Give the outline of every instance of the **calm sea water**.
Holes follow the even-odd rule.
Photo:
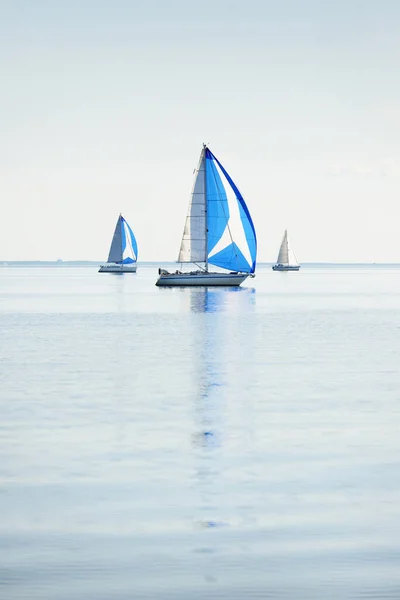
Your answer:
[[[158,265],[142,265],[136,275],[98,274],[96,267],[0,267],[0,410],[0,597],[5,600],[252,599],[400,599],[400,267],[304,267],[300,273],[276,273],[261,265],[255,278],[238,289],[158,289],[154,285]]]

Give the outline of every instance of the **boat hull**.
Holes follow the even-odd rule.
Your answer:
[[[278,265],[278,264],[272,266],[272,270],[277,271],[299,271],[300,267],[300,265]]]
[[[159,272],[160,275],[155,285],[162,287],[176,287],[199,286],[203,287],[220,286],[228,286],[226,287],[238,286],[248,277],[248,273],[208,273],[202,272],[182,273],[178,272],[174,273],[169,273],[165,271]]]
[[[137,264],[123,264],[111,263],[107,263],[99,267],[98,273],[136,273],[137,268]]]

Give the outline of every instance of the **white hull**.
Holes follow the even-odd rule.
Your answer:
[[[204,287],[217,286],[238,286],[248,277],[248,273],[213,273],[201,271],[196,272],[184,273],[179,272],[173,273],[162,271],[159,278],[156,283],[156,286],[173,287],[200,286]]]
[[[300,267],[300,265],[293,265],[275,264],[277,265],[273,265],[272,268],[275,271],[299,271]]]
[[[136,273],[137,268],[137,264],[128,264],[122,265],[124,264],[110,263],[105,263],[107,264],[101,265],[98,272],[101,273],[107,272],[110,273]]]

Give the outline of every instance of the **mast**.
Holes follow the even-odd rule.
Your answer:
[[[205,271],[208,272],[208,239],[207,216],[207,197],[206,174],[206,146],[203,142],[204,162],[204,183],[205,205]]]
[[[120,234],[120,250],[121,256],[120,260],[122,264],[123,261],[123,256],[122,237],[122,230],[124,226],[123,224],[123,220],[122,213],[120,212],[118,220],[119,224]]]

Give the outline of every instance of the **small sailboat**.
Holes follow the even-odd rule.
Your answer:
[[[178,259],[177,263],[194,263],[199,270],[187,272],[176,271],[172,273],[160,268],[156,286],[239,286],[248,276],[255,277],[257,244],[255,229],[249,211],[241,194],[229,174],[207,146],[203,145],[198,165],[195,171],[195,178]],[[228,271],[212,272],[208,270],[210,264]]]
[[[287,230],[285,230],[283,238],[281,244],[276,264],[271,267],[275,271],[299,271],[300,266],[289,244]]]
[[[112,240],[108,257],[106,264],[101,265],[98,272],[121,273],[135,273],[137,268],[136,262],[138,253],[137,250],[137,243],[134,235],[129,225],[120,213]]]

